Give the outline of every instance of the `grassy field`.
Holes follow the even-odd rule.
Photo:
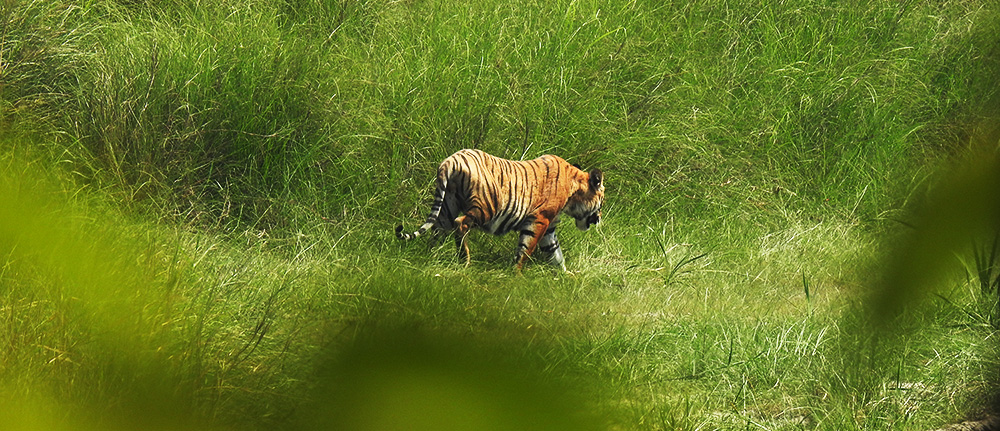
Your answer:
[[[0,420],[11,429],[274,429],[927,430],[993,412],[998,391],[998,309],[997,170],[1000,7],[987,2],[663,1],[211,0],[198,1],[10,0],[0,3]],[[458,263],[451,238],[396,242],[393,226],[417,227],[429,211],[435,168],[445,156],[468,146],[516,160],[552,153],[607,174],[603,224],[587,233],[564,226],[559,232],[571,275],[534,261],[518,276],[510,266],[515,238],[471,234],[472,265]]]

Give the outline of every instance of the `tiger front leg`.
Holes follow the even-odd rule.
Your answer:
[[[550,226],[546,231],[545,235],[539,240],[538,247],[540,251],[549,257],[549,262],[553,265],[559,268],[564,272],[569,272],[566,268],[563,255],[557,238],[555,234],[555,226]]]
[[[525,261],[534,251],[540,240],[547,230],[549,223],[547,220],[538,220],[533,223],[529,229],[520,230],[520,234],[517,251],[515,258],[517,272],[520,273],[523,267]]]

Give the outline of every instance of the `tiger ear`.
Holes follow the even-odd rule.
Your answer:
[[[603,172],[599,169],[594,169],[590,172],[589,183],[590,188],[594,190],[598,189],[602,186],[603,180]]]

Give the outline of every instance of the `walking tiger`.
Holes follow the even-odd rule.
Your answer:
[[[434,202],[425,223],[414,233],[404,233],[402,224],[396,228],[397,237],[404,240],[416,238],[430,229],[455,230],[458,255],[468,266],[470,259],[466,237],[471,228],[477,228],[500,236],[513,230],[520,233],[514,262],[519,272],[527,259],[538,247],[552,264],[566,271],[563,255],[555,232],[560,214],[564,213],[574,218],[577,228],[585,231],[600,221],[604,195],[603,172],[598,169],[586,172],[557,156],[547,155],[528,161],[512,161],[493,156],[477,149],[463,149],[446,158],[438,167]]]

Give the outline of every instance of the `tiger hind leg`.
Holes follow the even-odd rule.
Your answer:
[[[470,253],[467,241],[467,236],[470,230],[476,226],[476,218],[471,216],[472,211],[471,211],[455,219],[455,223],[457,227],[455,234],[456,247],[459,259],[464,260],[464,264],[467,268],[471,261]]]

